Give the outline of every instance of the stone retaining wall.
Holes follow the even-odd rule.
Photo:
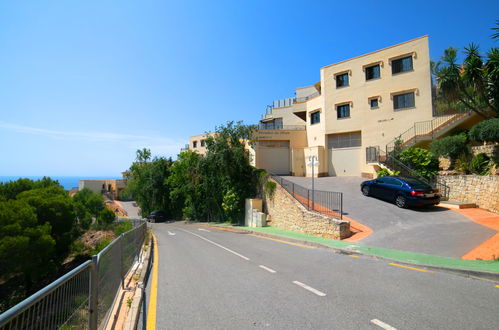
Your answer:
[[[459,175],[439,175],[437,178],[439,182],[443,183],[449,187],[449,200],[471,203],[475,203],[481,208],[497,213],[499,213],[499,176]]]
[[[264,211],[268,214],[267,219],[268,224],[278,228],[310,234],[316,235],[328,238],[337,239],[342,239],[350,236],[350,225],[349,221],[336,219],[316,212],[309,211],[294,198],[276,182],[276,188],[272,197],[264,195]]]
[[[495,145],[474,146],[470,147],[472,155],[474,156],[480,153],[484,153],[492,159],[496,161],[496,162],[499,161],[499,143]]]

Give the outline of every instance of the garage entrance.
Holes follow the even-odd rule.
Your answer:
[[[281,175],[289,175],[291,170],[290,169],[290,154],[289,141],[258,141],[258,147],[256,156],[258,167],[266,170],[271,173]]]
[[[332,134],[328,136],[328,172],[329,176],[360,176],[361,172],[360,166],[361,162],[361,131],[353,132],[337,134]]]

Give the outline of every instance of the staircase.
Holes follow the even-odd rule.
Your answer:
[[[434,119],[426,121],[416,122],[408,129],[386,145],[385,151],[388,154],[396,149],[400,151],[425,141],[431,141],[441,136],[457,126],[471,118],[475,114],[472,112],[465,113],[453,114],[435,117]]]
[[[366,148],[366,162],[376,164],[381,167],[400,172],[400,176],[409,176],[416,177],[422,181],[433,186],[435,188],[440,190],[443,199],[448,199],[449,189],[446,185],[436,181],[436,179],[430,180],[420,176],[415,170],[409,167],[394,157],[395,154],[424,141],[431,141],[441,136],[473,116],[473,112],[464,113],[439,116],[427,121],[415,122],[412,127],[407,130],[391,141],[385,146],[385,150],[381,150],[379,146],[369,147]]]

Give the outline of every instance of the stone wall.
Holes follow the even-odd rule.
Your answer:
[[[449,200],[471,203],[475,203],[481,208],[497,213],[499,213],[499,176],[458,175],[440,175],[437,177],[439,182],[443,183],[449,187]]]
[[[480,153],[484,153],[492,159],[496,161],[497,162],[499,162],[499,145],[494,145],[474,146],[471,147],[471,152],[473,156],[474,156]]]
[[[350,236],[350,225],[349,221],[336,219],[316,212],[309,211],[287,192],[276,182],[276,188],[272,197],[264,195],[264,211],[268,214],[267,219],[268,224],[278,228],[320,236],[335,239],[342,239]]]

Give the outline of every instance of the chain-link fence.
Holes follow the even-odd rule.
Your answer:
[[[147,230],[147,223],[142,220],[135,228],[121,235],[92,259],[87,261],[7,311],[0,315],[0,330],[43,329],[93,329],[102,328],[107,324],[109,316],[118,292],[126,276],[139,256]]]

